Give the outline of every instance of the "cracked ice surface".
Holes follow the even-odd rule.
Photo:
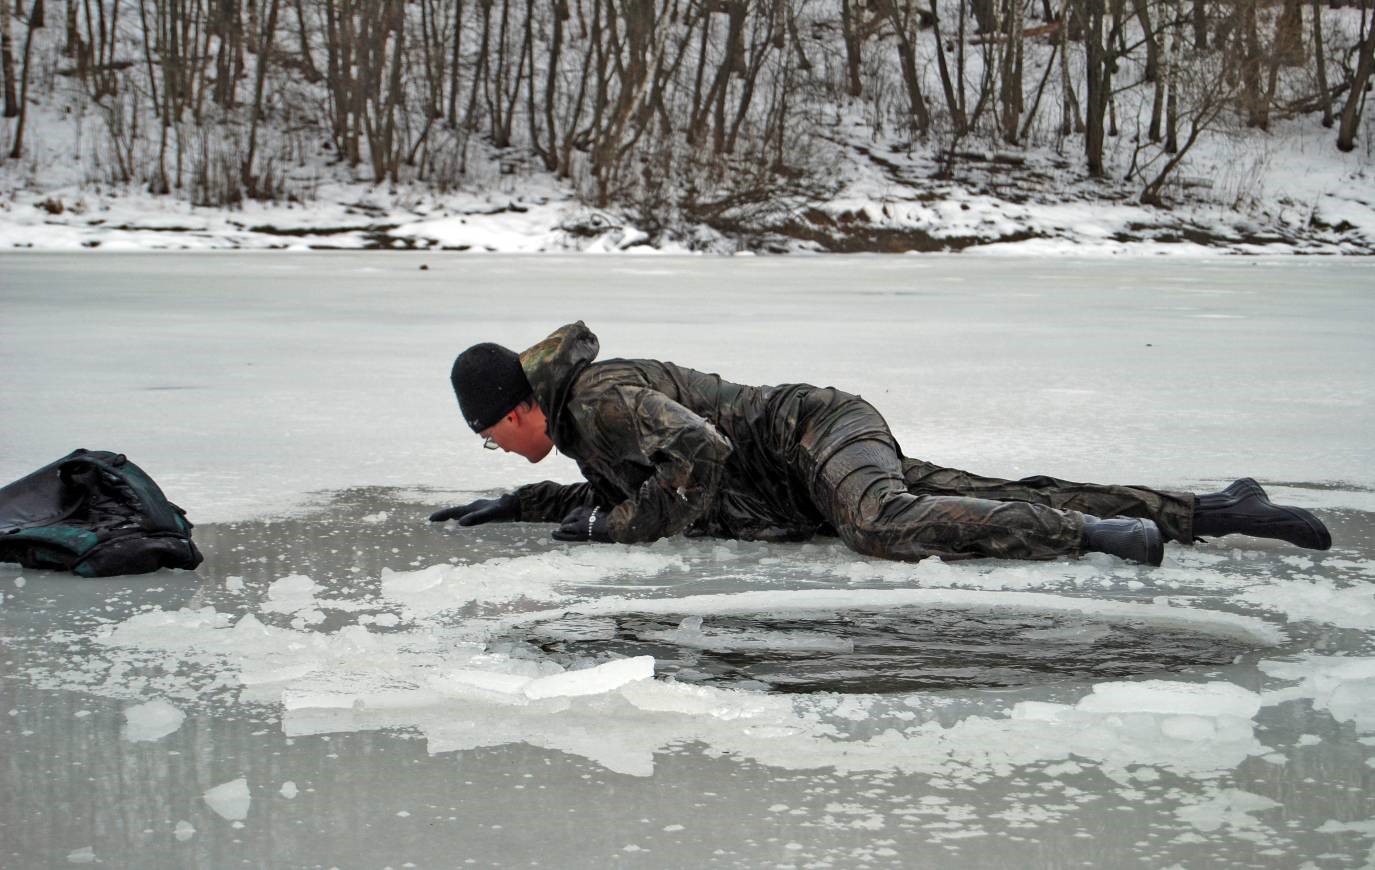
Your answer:
[[[564,866],[1020,866],[1108,860],[1151,866],[1362,866],[1375,840],[1370,780],[1375,774],[1375,575],[1370,268],[1330,262],[1133,263],[1130,276],[1103,262],[869,258],[750,261],[655,260],[653,270],[564,258],[443,259],[351,257],[2,258],[0,359],[8,371],[0,477],[11,479],[76,446],[120,449],[142,464],[190,514],[207,561],[197,572],[85,581],[2,565],[0,749],[8,759],[2,863],[100,862],[187,867],[190,844],[227,859],[296,866],[557,862]],[[445,375],[454,351],[483,338],[521,345],[576,317],[600,333],[606,355],[658,355],[750,382],[810,379],[861,391],[884,411],[909,453],[992,474],[1035,473],[1196,489],[1246,473],[1330,523],[1336,547],[1320,554],[1242,537],[1167,549],[1166,565],[1152,570],[1111,560],[894,564],[859,557],[830,541],[785,546],[677,539],[640,547],[557,545],[544,526],[430,526],[426,512],[514,482],[573,476],[567,461],[540,468],[482,451],[454,413]],[[767,681],[713,684],[707,663],[788,667],[877,657],[879,670],[914,666],[899,653],[876,654],[833,628],[855,614],[941,614],[948,654],[934,657],[944,689],[767,694]],[[986,678],[1000,656],[1103,662],[1105,675],[1054,672],[1021,685]],[[653,624],[644,637],[689,663],[671,674],[650,655],[608,653],[630,616]],[[1234,655],[1151,668],[1190,637]],[[90,313],[85,341],[62,340],[75,312]]]

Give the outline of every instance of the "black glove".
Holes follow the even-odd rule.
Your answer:
[[[441,522],[452,519],[457,519],[460,526],[471,526],[491,522],[503,522],[518,521],[520,517],[520,499],[512,492],[495,499],[480,499],[467,504],[436,511],[429,516],[430,522]]]
[[[580,507],[567,514],[562,521],[560,528],[552,533],[553,539],[561,541],[593,541],[609,543],[613,541],[608,531],[610,509],[598,507]]]

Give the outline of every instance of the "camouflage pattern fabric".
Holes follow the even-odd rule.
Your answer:
[[[556,522],[577,506],[597,505],[610,510],[610,537],[625,544],[681,534],[770,541],[804,540],[816,535],[838,535],[857,552],[884,558],[917,560],[927,556],[1044,559],[1078,552],[1084,512],[1099,516],[1136,516],[1154,519],[1171,540],[1192,541],[1193,494],[1159,492],[1141,487],[1100,486],[1036,477],[1014,482],[982,477],[904,457],[881,414],[863,399],[835,389],[796,384],[767,387],[744,386],[663,361],[615,359],[595,362],[599,342],[583,323],[566,325],[520,355],[522,364],[548,420],[548,433],[560,451],[576,461],[587,482],[571,485],[544,482],[518,488],[522,520]]]

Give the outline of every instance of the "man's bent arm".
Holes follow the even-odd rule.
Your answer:
[[[612,540],[622,543],[647,542],[679,533],[701,516],[715,499],[725,461],[734,448],[707,420],[655,390],[639,388],[618,389],[615,403],[604,406],[597,422],[598,433],[609,440],[623,441],[633,437],[634,445],[625,445],[653,466],[654,472],[629,499],[616,506],[610,516],[608,529]]]

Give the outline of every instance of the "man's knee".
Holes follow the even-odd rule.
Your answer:
[[[856,517],[840,526],[837,531],[842,541],[852,550],[862,555],[870,557],[914,561],[935,553],[922,543],[922,530],[920,525],[895,525],[884,522],[873,516],[864,515]]]

